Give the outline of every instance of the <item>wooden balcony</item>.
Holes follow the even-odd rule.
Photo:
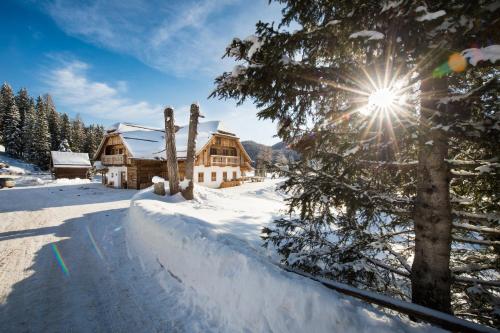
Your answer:
[[[211,155],[211,165],[218,166],[237,166],[240,164],[239,161],[239,157],[237,156],[233,156],[215,155]]]
[[[104,165],[121,165],[125,164],[126,159],[125,155],[121,154],[117,154],[115,155],[102,155],[101,162]]]

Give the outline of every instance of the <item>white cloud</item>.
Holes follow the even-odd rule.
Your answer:
[[[255,23],[260,19],[271,21],[279,15],[279,5],[269,6],[267,0],[250,1],[246,0],[192,0],[180,1],[112,0],[108,1],[100,0],[81,1],[59,0],[48,0],[42,7],[66,33],[101,47],[133,56],[147,65],[163,72],[179,76],[207,74],[212,76],[228,68],[229,61],[220,59],[233,36],[244,37],[255,31]]]
[[[142,123],[151,122],[156,119],[161,119],[162,115],[162,107],[159,105],[152,105],[145,101],[134,101],[126,97],[127,84],[123,81],[119,81],[113,85],[108,83],[93,81],[88,76],[89,65],[83,62],[76,60],[70,61],[59,61],[56,67],[49,70],[41,77],[47,86],[48,91],[54,98],[57,103],[77,113],[97,118],[118,121],[139,121]]]

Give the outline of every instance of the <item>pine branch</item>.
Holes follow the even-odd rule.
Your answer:
[[[469,238],[454,236],[452,236],[452,239],[457,242],[475,244],[489,246],[496,246],[500,245],[500,241],[481,240]]]
[[[451,271],[455,274],[459,274],[466,273],[475,272],[492,269],[497,269],[497,265],[493,263],[491,264],[486,265],[476,264],[470,264],[458,267],[451,268]]]
[[[453,222],[452,224],[454,228],[472,231],[480,232],[497,234],[500,235],[500,229],[499,229],[484,227],[477,226],[466,223]]]
[[[410,273],[408,272],[402,271],[398,269],[388,265],[378,260],[372,258],[366,257],[365,257],[368,261],[376,266],[383,268],[396,274],[402,276],[409,278],[410,277]]]

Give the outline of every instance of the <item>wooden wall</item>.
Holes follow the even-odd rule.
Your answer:
[[[200,153],[196,158],[195,165],[201,165],[210,166],[211,162],[210,155],[211,157],[210,150],[211,148],[215,148],[219,150],[229,147],[236,149],[236,157],[239,157],[240,161],[240,166],[245,166],[245,163],[251,161],[246,161],[245,155],[241,152],[240,144],[238,144],[238,139],[234,138],[229,138],[224,136],[220,136],[214,135],[204,149]]]
[[[76,178],[84,179],[88,178],[88,173],[89,168],[54,168],[53,171],[54,175],[56,179],[65,178],[73,179]]]
[[[152,185],[152,178],[155,176],[159,176],[167,179],[167,174],[166,161],[148,160],[131,160],[131,164],[127,168],[127,182],[128,188],[135,189],[142,189]]]

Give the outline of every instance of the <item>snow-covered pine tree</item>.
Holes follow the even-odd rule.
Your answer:
[[[225,53],[240,62],[233,70],[218,77],[213,97],[237,99],[239,103],[251,98],[260,110],[258,117],[276,120],[279,125],[278,135],[302,153],[302,160],[290,168],[283,189],[289,192],[290,217],[276,221],[275,226],[264,230],[266,242],[275,245],[287,264],[321,275],[384,292],[433,308],[492,325],[498,325],[499,250],[498,151],[499,134],[498,69],[495,64],[499,57],[498,1],[382,1],[378,2],[318,0],[304,1],[278,0],[284,7],[282,20],[278,26],[261,22],[257,24],[256,35],[242,40],[235,37]],[[289,32],[290,25],[299,29]]]
[[[3,144],[3,110],[3,106],[2,96],[0,92],[0,145]]]
[[[60,144],[58,150],[58,151],[67,152],[71,152],[70,146],[68,141],[66,140],[68,139],[63,139]]]
[[[21,88],[18,92],[15,98],[16,104],[18,108],[20,116],[20,120],[19,127],[21,134],[21,138],[23,138],[23,133],[25,124],[25,116],[29,109],[31,105],[29,104],[32,102],[30,97],[26,88]],[[27,142],[23,139],[22,139],[20,143],[21,144],[20,149],[21,152],[24,152],[24,147],[26,143]]]
[[[46,111],[48,122],[49,130],[51,137],[51,150],[57,150],[60,144],[61,140],[61,121],[60,116],[56,109],[55,105],[50,94],[45,94],[43,98],[44,104]]]
[[[61,142],[65,140],[66,140],[69,144],[71,148],[71,136],[72,138],[71,129],[71,123],[69,118],[67,114],[63,113],[61,116],[60,137]]]
[[[50,158],[51,140],[49,131],[45,105],[41,96],[38,96],[36,103],[36,119],[34,131],[33,144],[33,160],[37,165],[43,169],[49,168]]]
[[[35,107],[33,99],[29,97],[28,106],[24,113],[24,118],[22,132],[21,136],[23,141],[23,150],[22,155],[23,159],[30,162],[34,162],[35,156],[35,137],[36,118]]]
[[[3,123],[2,127],[3,133],[3,141],[6,152],[15,157],[20,157],[22,150],[22,142],[20,126],[20,114],[15,102],[15,98],[12,89],[8,84],[4,83],[1,89],[2,101],[1,107],[3,116],[2,119]]]
[[[84,125],[79,115],[77,115],[75,119],[71,122],[71,138],[70,143],[72,151],[77,152],[82,152],[84,149],[85,134]]]
[[[85,128],[85,135],[84,152],[87,152],[91,158],[92,158],[98,147],[100,143],[101,138],[97,135],[99,135],[99,130],[97,125],[92,124]]]

